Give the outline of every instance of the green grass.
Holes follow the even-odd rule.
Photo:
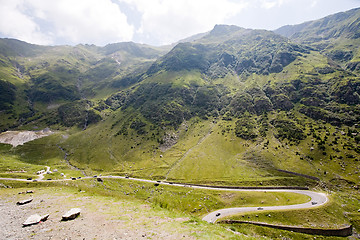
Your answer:
[[[20,178],[25,179],[31,177],[31,178],[35,178],[36,176],[36,172],[42,169],[44,169],[44,166],[27,163],[20,160],[18,156],[14,155],[1,155],[0,158],[0,177]]]
[[[56,179],[62,179],[61,173],[64,173],[68,177],[73,177],[84,176],[81,172],[68,165],[64,159],[65,154],[56,145],[60,138],[61,140],[61,134],[57,134],[39,139],[29,142],[23,145],[20,145],[15,148],[10,148],[10,145],[0,144],[0,176],[3,177],[20,178],[25,179],[30,177],[34,179],[38,177],[36,174],[39,170],[45,170],[48,165],[53,173],[44,175],[45,179],[49,178]]]
[[[276,172],[277,168],[318,177],[332,185],[337,185],[336,181],[343,181],[358,182],[356,173],[357,153],[345,144],[353,144],[353,138],[340,134],[341,130],[347,132],[346,128],[337,129],[330,124],[320,123],[294,112],[294,116],[307,137],[297,143],[284,139],[276,138],[277,130],[270,125],[265,137],[260,137],[255,140],[244,140],[234,135],[235,120],[229,121],[218,119],[213,123],[215,119],[207,120],[193,119],[187,122],[187,131],[184,126],[177,130],[168,130],[167,133],[174,134],[178,137],[176,144],[165,151],[160,150],[158,140],[165,132],[157,133],[149,128],[147,135],[138,135],[134,130],[130,130],[128,136],[116,135],[121,125],[112,126],[116,118],[111,117],[84,131],[74,129],[30,142],[9,151],[10,155],[16,156],[22,162],[38,165],[48,165],[53,169],[57,168],[64,173],[68,167],[64,159],[64,154],[57,145],[61,146],[68,154],[68,158],[71,164],[86,171],[89,175],[97,173],[108,173],[114,175],[128,175],[141,178],[160,179],[168,178],[168,180],[202,184],[233,185],[248,185],[252,186],[267,185],[314,186],[314,182],[298,176]],[[318,148],[318,143],[310,129],[315,129],[315,133],[321,140],[326,138],[325,151]],[[284,113],[276,111],[267,115],[270,121],[277,118]],[[257,131],[262,127],[257,123]],[[337,144],[332,143],[338,137]],[[120,118],[125,116],[119,113]],[[66,134],[68,138],[61,136]],[[155,137],[150,136],[153,132]]]
[[[271,228],[255,226],[250,224],[234,224],[230,226],[231,230],[247,235],[245,236],[252,237],[258,239],[264,238],[265,239],[291,239],[298,240],[309,239],[307,240],[313,239],[336,240],[341,240],[345,238],[343,237],[329,237],[317,235],[313,235],[291,232],[292,231],[280,230]]]

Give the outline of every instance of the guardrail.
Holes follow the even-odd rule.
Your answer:
[[[337,236],[344,237],[351,236],[352,234],[352,225],[350,225],[340,228],[334,229],[312,228],[298,227],[292,226],[288,226],[271,224],[256,222],[247,221],[231,220],[223,220],[218,222],[218,223],[227,224],[249,224],[258,226],[267,227],[283,230],[291,231],[301,233],[316,235],[331,236]]]

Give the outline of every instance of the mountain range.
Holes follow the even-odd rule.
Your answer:
[[[13,39],[0,39],[0,131],[15,130],[35,130],[49,128],[58,132],[44,140],[40,139],[15,148],[3,147],[3,153],[21,156],[24,162],[44,164],[55,159],[63,160],[63,149],[70,164],[88,172],[106,171],[115,174],[124,174],[139,177],[198,183],[258,185],[316,185],[315,179],[321,179],[324,188],[353,187],[359,184],[359,168],[357,162],[360,155],[360,47],[360,8],[293,26],[285,26],[273,31],[245,29],[240,27],[227,25],[216,25],[211,31],[188,38],[172,46],[155,47],[131,42],[115,43],[100,47],[93,45],[61,46],[39,46]]]

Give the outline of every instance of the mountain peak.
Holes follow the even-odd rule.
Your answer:
[[[228,25],[219,24],[215,25],[213,29],[210,31],[210,35],[214,35],[217,36],[232,33],[240,30],[243,28],[233,25]]]

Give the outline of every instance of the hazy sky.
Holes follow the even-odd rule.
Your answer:
[[[131,41],[156,45],[169,44],[198,33],[211,30],[215,24],[233,24],[241,27],[272,30],[287,24],[297,24],[305,21],[314,20],[335,13],[348,10],[353,8],[360,7],[360,0],[0,0],[0,37],[14,38],[33,43],[51,45],[66,44],[75,45],[81,43],[95,44],[101,46],[111,43],[125,41]]]

